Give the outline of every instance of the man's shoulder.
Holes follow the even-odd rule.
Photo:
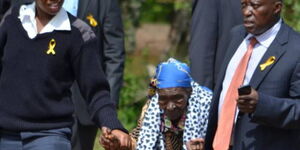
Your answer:
[[[245,26],[244,28],[243,24],[238,24],[240,25],[237,25],[233,27],[232,26],[231,33],[231,34],[242,33],[240,32],[245,32]]]
[[[277,36],[277,40],[283,44],[284,43],[295,45],[297,45],[298,46],[300,42],[300,33],[296,31],[290,26],[284,23],[282,23],[281,28]]]
[[[88,41],[92,39],[96,38],[96,36],[94,32],[90,26],[85,22],[79,18],[73,16],[69,14],[68,17],[69,15],[71,26],[79,30],[80,34],[81,34],[84,41]]]
[[[228,42],[236,38],[239,38],[244,36],[245,34],[246,36],[246,31],[243,25],[241,24],[239,25],[237,25],[231,28],[229,35],[227,41],[228,39]]]
[[[295,29],[290,26],[286,24],[282,24],[286,26],[289,31],[291,37],[292,36],[296,36],[294,37],[297,38],[298,41],[300,37],[300,35],[299,31],[295,31]]]

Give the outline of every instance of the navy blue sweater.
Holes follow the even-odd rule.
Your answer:
[[[38,34],[34,39],[30,39],[27,34],[18,18],[20,6],[16,6],[3,21],[0,25],[0,53],[1,59],[0,90],[0,129],[15,131],[29,131],[68,127],[72,125],[73,106],[71,100],[71,95],[70,88],[74,81],[77,80],[82,94],[85,98],[88,104],[90,113],[95,123],[99,126],[106,126],[112,129],[118,129],[125,130],[118,120],[115,107],[109,96],[109,86],[102,68],[98,45],[95,34],[84,22],[69,15],[71,26],[71,31],[55,31],[50,33]],[[48,54],[50,40],[55,41],[56,45],[53,49],[56,55],[52,53]]]

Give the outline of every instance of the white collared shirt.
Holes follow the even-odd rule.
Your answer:
[[[248,85],[252,77],[254,72],[263,56],[275,38],[280,29],[282,22],[281,18],[274,26],[262,34],[258,36],[254,36],[257,40],[258,42],[255,46],[249,61],[248,64],[244,80],[243,85]],[[250,42],[250,38],[254,35],[249,33],[240,45],[235,53],[231,59],[227,67],[225,77],[222,84],[223,89],[222,89],[219,101],[219,115],[220,115],[226,94],[232,79],[238,65],[245,53],[246,53],[248,45]],[[235,119],[235,121],[239,111],[237,108]]]
[[[23,5],[20,7],[19,14],[19,18],[21,22],[23,27],[26,31],[30,39],[32,39],[36,37],[38,35],[36,34],[40,34],[52,32],[55,30],[66,31],[70,31],[71,29],[70,21],[66,11],[62,8],[60,10],[48,23],[42,30],[38,33],[37,29],[36,21],[35,16],[36,16],[36,12],[35,1],[34,3],[27,5]]]

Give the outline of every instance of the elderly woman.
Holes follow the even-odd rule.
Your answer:
[[[162,63],[157,66],[156,75],[150,85],[153,94],[150,94],[150,99],[143,108],[142,114],[137,127],[131,132],[132,142],[131,140],[132,149],[145,150],[173,150],[190,149],[201,150],[203,146],[203,137],[205,136],[210,102],[212,97],[212,92],[205,87],[200,86],[191,79],[189,67],[185,64],[171,58],[166,62]],[[111,145],[115,145],[117,150],[118,142],[114,136],[102,136],[102,143],[104,147]]]

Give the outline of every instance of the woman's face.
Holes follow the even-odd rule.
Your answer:
[[[186,109],[187,105],[188,99],[191,93],[191,88],[165,88],[163,89],[158,89],[159,99],[158,104],[159,102],[159,107],[164,110],[165,114],[173,121],[180,119],[181,117],[184,113]]]
[[[47,15],[54,16],[58,13],[61,8],[63,4],[64,0],[36,0],[36,5],[38,10],[43,13]]]

